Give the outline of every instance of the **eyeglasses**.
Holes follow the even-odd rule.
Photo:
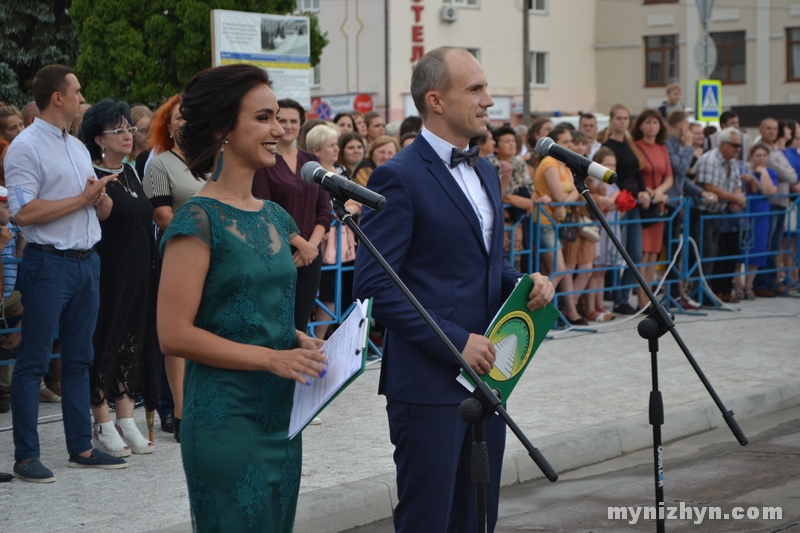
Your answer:
[[[119,128],[112,130],[107,130],[100,132],[103,134],[108,134],[121,135],[127,132],[133,135],[138,131],[138,127],[132,127],[128,128]]]
[[[725,143],[737,149],[741,149],[742,145],[741,143],[735,143],[727,142]]]

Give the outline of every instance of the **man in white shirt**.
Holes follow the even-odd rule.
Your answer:
[[[10,209],[28,244],[19,269],[19,284],[25,315],[19,352],[12,379],[13,432],[15,448],[14,476],[25,481],[43,483],[55,481],[54,474],[41,463],[37,426],[39,385],[48,368],[56,331],[61,342],[61,374],[62,410],[70,468],[126,468],[126,462],[93,448],[90,412],[89,371],[93,358],[92,338],[99,306],[99,258],[94,249],[101,236],[99,222],[110,215],[113,201],[105,194],[105,186],[113,177],[96,179],[88,151],[80,141],[68,134],[68,128],[78,115],[83,99],[78,80],[70,68],[62,65],[50,65],[38,71],[33,80],[33,94],[41,115],[10,144],[5,161],[5,173]]]
[[[578,128],[587,138],[590,147],[588,156],[591,160],[602,145],[597,140],[597,121],[595,116],[591,114],[586,113],[581,115],[580,115]]]
[[[470,53],[454,48],[437,48],[420,59],[412,75],[411,92],[425,127],[411,145],[372,172],[368,186],[388,199],[385,210],[364,210],[361,227],[478,375],[488,373],[495,362],[494,345],[482,334],[521,276],[504,258],[502,208],[498,174],[491,164],[478,156],[478,145],[467,151],[470,138],[485,134],[488,107],[493,106],[482,67]],[[357,254],[353,294],[359,298],[374,296],[373,315],[387,328],[379,391],[386,396],[391,440],[394,445],[399,501],[393,518],[396,532],[474,532],[476,511],[475,492],[468,471],[472,436],[467,425],[459,419],[458,406],[469,394],[456,380],[459,366],[363,246]],[[487,488],[489,532],[496,524],[505,430],[500,417],[491,417],[486,426],[491,478]],[[528,308],[540,308],[552,299],[555,290],[548,279],[535,272]]]

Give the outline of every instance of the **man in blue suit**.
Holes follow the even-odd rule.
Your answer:
[[[503,220],[499,177],[491,164],[467,149],[470,139],[486,132],[487,111],[494,103],[487,91],[487,81],[481,66],[469,52],[453,48],[438,48],[421,57],[412,76],[411,93],[425,126],[413,143],[373,172],[367,186],[386,197],[387,207],[380,212],[364,209],[361,227],[474,370],[481,375],[490,371],[496,358],[493,344],[482,335],[521,275],[503,259]],[[393,522],[397,532],[475,532],[475,491],[470,479],[471,431],[458,415],[458,406],[469,394],[456,380],[460,368],[365,249],[361,247],[356,260],[354,294],[359,298],[374,296],[373,315],[387,328],[379,391],[386,396],[391,440],[394,445],[399,500]],[[486,425],[492,480],[487,488],[490,532],[496,524],[505,430],[502,420],[495,416]],[[551,302],[555,290],[547,278],[533,273],[534,288],[527,306],[532,310]]]

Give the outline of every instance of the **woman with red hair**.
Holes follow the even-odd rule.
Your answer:
[[[203,183],[193,177],[186,165],[184,155],[177,141],[181,128],[185,122],[180,113],[181,96],[177,94],[156,110],[150,125],[150,148],[156,155],[146,168],[143,187],[154,208],[153,218],[160,231],[164,232],[171,221],[175,211],[199,191]],[[165,354],[164,364],[174,403],[174,439],[180,443],[180,422],[182,414],[183,396],[184,360]],[[168,427],[162,420],[162,429]]]

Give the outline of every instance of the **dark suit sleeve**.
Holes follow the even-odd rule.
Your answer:
[[[361,299],[373,297],[373,316],[395,334],[402,336],[419,351],[437,360],[444,366],[453,365],[453,358],[369,253],[364,246],[359,246],[355,268],[354,285],[354,297]],[[394,170],[381,165],[370,177],[369,188],[386,197],[386,207],[381,211],[364,208],[361,226],[366,235],[383,255],[391,267],[402,276],[405,258],[409,251],[414,231],[414,209],[411,196],[402,176]],[[463,351],[470,333],[452,322],[444,319],[429,311],[432,318],[437,323],[459,352]],[[432,254],[430,260],[431,268],[441,259]]]

